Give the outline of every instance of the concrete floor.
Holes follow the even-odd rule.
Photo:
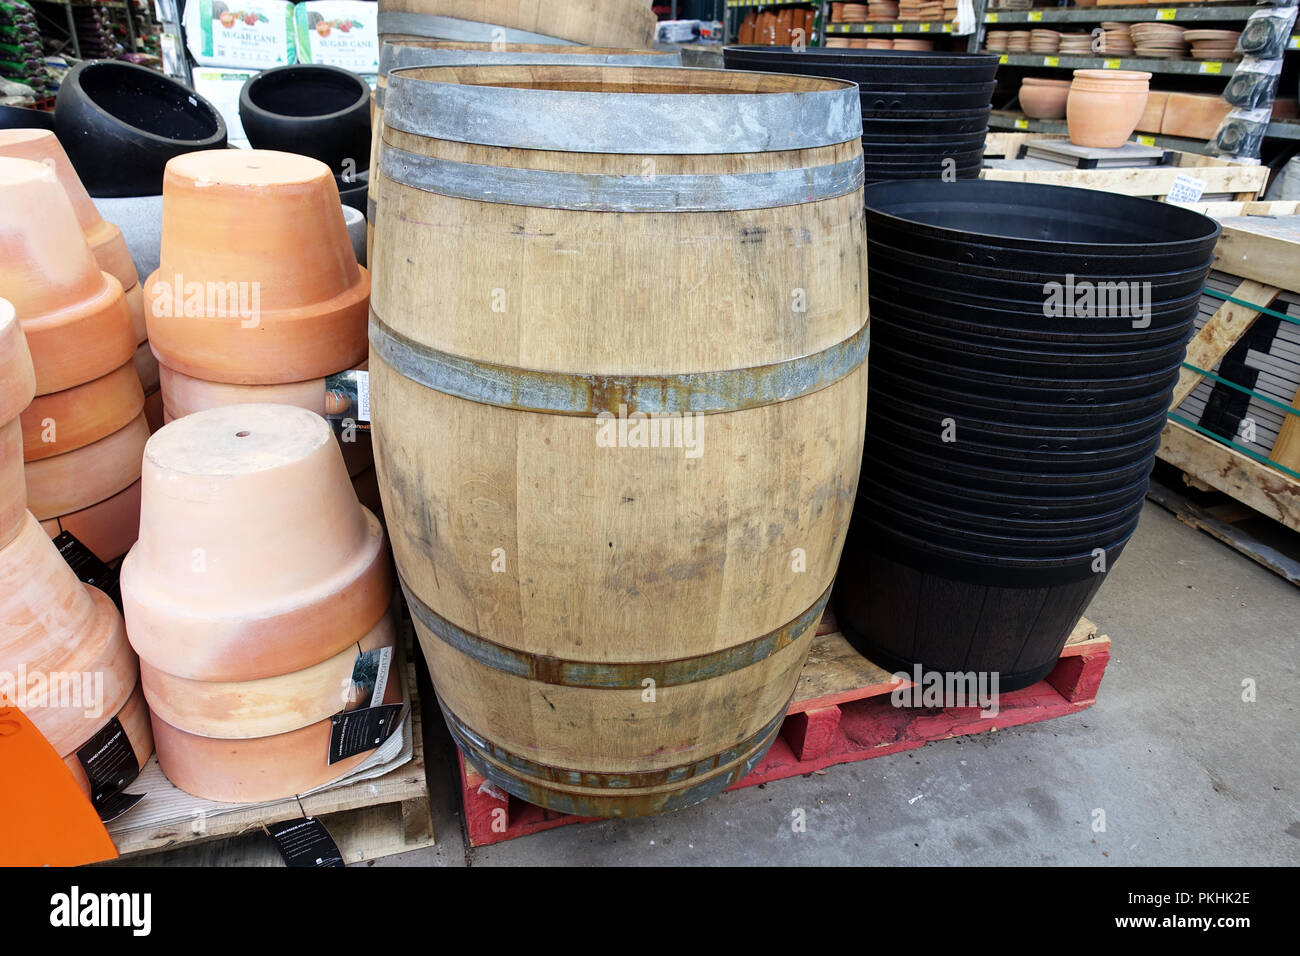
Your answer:
[[[667,817],[566,827],[481,849],[467,848],[461,827],[450,743],[436,723],[428,755],[437,846],[364,865],[387,866],[686,864],[1265,865],[1300,864],[1300,593],[1293,585],[1148,502],[1139,530],[1087,613],[1113,640],[1113,654],[1095,706],[1081,713],[1020,728],[929,744],[920,750],[839,766],[820,773],[729,793]],[[150,862],[279,863],[261,837],[243,846],[209,846],[154,857]],[[792,832],[792,811],[805,810],[807,832]],[[1257,701],[1242,701],[1242,681],[1255,680]],[[1097,811],[1104,811],[1105,832],[1093,832]]]

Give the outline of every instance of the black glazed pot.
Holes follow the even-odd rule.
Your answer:
[[[723,55],[725,68],[761,72],[796,73],[850,80],[857,82],[888,79],[913,83],[956,85],[970,83],[986,83],[994,80],[999,62],[998,55],[949,53],[931,51],[851,50],[820,47],[800,50],[762,45],[724,46]]]
[[[55,132],[91,197],[120,197],[160,195],[166,162],[175,156],[195,151],[226,148],[227,131],[223,118],[208,101],[176,81],[152,69],[117,60],[85,61],[73,68],[63,80],[56,99]]]
[[[53,131],[54,127],[54,121],[53,114],[47,111],[4,105],[0,105],[0,129],[24,129],[29,128]]]
[[[239,104],[240,121],[253,148],[278,150],[310,156],[328,165],[336,176],[360,173],[368,169],[370,149],[370,87],[359,76],[341,68],[319,64],[297,64],[269,69],[249,78],[241,90]]]

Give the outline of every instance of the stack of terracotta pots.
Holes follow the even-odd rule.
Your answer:
[[[152,431],[162,424],[162,405],[156,361],[148,347],[142,288],[124,236],[118,227],[102,218],[55,135],[50,131],[22,129],[0,131],[0,155],[42,162],[51,169],[70,200],[86,240],[101,270],[114,276],[121,282],[137,341],[135,363],[146,399],[145,410]]]
[[[1142,118],[1148,98],[1150,73],[1134,71],[1075,69],[1067,100],[1066,115],[1071,144],[1088,147],[1111,148],[1122,146],[1132,134]]]
[[[349,771],[366,758],[365,752],[330,763],[332,716],[356,707],[401,702],[400,668],[392,666],[381,701],[353,691],[354,667],[361,652],[393,647],[392,578],[383,532],[375,516],[359,504],[328,424],[314,412],[288,405],[242,404],[198,412],[168,424],[150,439],[145,455],[140,539],[122,565],[121,588],[131,642],[140,655],[143,688],[151,707],[160,767],[174,784],[192,794],[217,801],[246,802],[276,799],[311,790]]]
[[[365,365],[370,275],[358,264],[347,231],[333,175],[326,165],[310,157],[265,150],[223,150],[188,154],[169,161],[164,178],[160,267],[145,283],[150,342],[158,361],[165,422],[218,406],[253,403],[290,403],[325,415],[327,375]],[[373,461],[367,432],[349,430],[341,443],[349,470],[360,486],[373,486]]]
[[[144,395],[134,361],[138,343],[120,280],[99,267],[64,187],[45,164],[23,159],[0,158],[0,295],[11,300],[27,339],[35,367],[35,398],[22,415],[28,506],[51,537],[68,529],[105,562],[123,555],[134,540],[138,524],[140,462],[149,432],[144,412]]]
[[[34,516],[25,509],[19,412],[34,398],[39,383],[21,327],[10,304],[0,299],[0,671],[13,678],[12,698],[68,765],[86,795],[91,789],[76,753],[116,716],[141,766],[152,752],[152,738],[138,679],[138,662],[127,641],[122,617],[106,595],[78,580]]]

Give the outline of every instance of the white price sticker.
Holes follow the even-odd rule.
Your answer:
[[[1195,203],[1199,201],[1207,186],[1207,182],[1185,173],[1179,173],[1175,177],[1170,189],[1166,197],[1166,201],[1172,203]]]

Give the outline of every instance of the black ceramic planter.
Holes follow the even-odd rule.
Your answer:
[[[868,152],[879,151],[879,147],[894,148],[917,146],[921,147],[936,146],[944,147],[951,146],[964,147],[968,149],[974,149],[984,145],[988,129],[983,128],[969,133],[932,135],[920,134],[898,134],[883,136],[862,136],[863,149]]]
[[[52,112],[4,105],[0,105],[0,129],[24,129],[29,128],[49,130],[54,130],[54,121]]]
[[[958,110],[988,107],[995,84],[990,82],[956,89],[949,87],[947,91],[932,92],[906,88],[903,84],[893,84],[892,88],[876,90],[862,89],[860,96],[861,109],[864,113],[887,110],[906,113],[919,111]]]
[[[891,79],[912,83],[947,84],[951,87],[960,84],[989,82],[994,79],[1000,59],[997,55],[912,51],[847,50],[821,47],[796,51],[786,47],[758,46],[724,46],[723,55],[725,68],[762,72],[795,73],[851,80],[857,82]]]
[[[190,152],[226,147],[227,130],[221,116],[209,102],[176,81],[156,71],[125,61],[86,61],[73,68],[63,80],[56,99],[55,132],[90,195],[98,198],[160,195],[165,165],[172,157]]]
[[[364,80],[347,70],[320,64],[297,64],[269,69],[248,79],[240,93],[239,110],[241,123],[251,145],[256,148],[277,150],[310,156],[328,165],[336,176],[364,171],[368,168],[370,149],[370,88]]]

